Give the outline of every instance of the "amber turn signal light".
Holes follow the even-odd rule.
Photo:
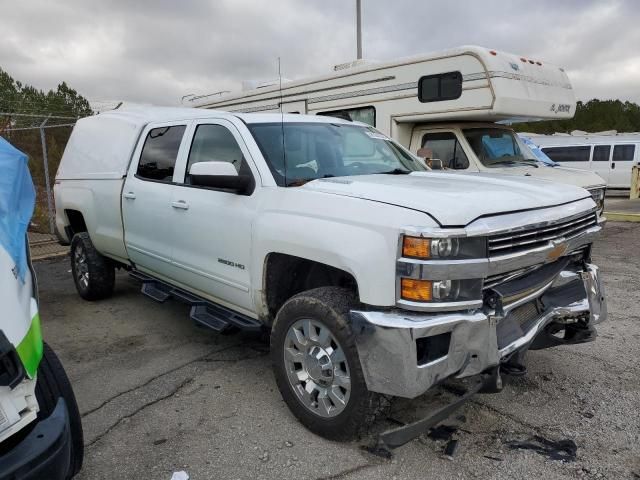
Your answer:
[[[432,301],[432,282],[428,280],[421,280],[406,278],[401,278],[401,298],[405,300],[416,301]]]
[[[403,257],[416,258],[429,258],[430,254],[431,240],[428,238],[417,237],[407,236],[403,236],[403,242],[402,253]]]

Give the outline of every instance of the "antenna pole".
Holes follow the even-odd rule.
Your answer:
[[[357,60],[362,59],[362,33],[361,10],[361,0],[356,0],[356,24],[357,46]]]

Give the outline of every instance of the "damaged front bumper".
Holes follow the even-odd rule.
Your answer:
[[[606,301],[598,267],[584,262],[580,267],[564,264],[551,281],[523,295],[510,298],[497,289],[481,309],[466,312],[420,313],[399,310],[379,311],[351,311],[352,325],[368,389],[375,392],[408,398],[414,398],[448,377],[462,378],[479,374],[508,360],[514,353],[529,349],[545,348],[556,345],[587,342],[595,338],[595,325],[605,320],[607,315]]]

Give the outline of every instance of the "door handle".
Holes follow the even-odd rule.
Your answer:
[[[615,169],[615,162],[612,162],[611,167],[612,165],[612,169]]]
[[[178,209],[188,210],[189,209],[189,205],[183,200],[179,200],[181,201],[176,201],[172,202],[172,207]]]
[[[136,196],[134,192],[128,192],[123,194],[123,197],[127,199],[131,199],[132,200],[136,198]]]

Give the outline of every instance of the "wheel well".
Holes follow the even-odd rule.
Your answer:
[[[335,286],[351,289],[358,296],[357,282],[351,274],[343,270],[311,260],[279,253],[271,253],[266,260],[264,280],[264,296],[269,314],[269,322],[273,321],[278,311],[287,300],[298,293],[315,288],[327,286]]]
[[[71,238],[75,234],[87,231],[87,227],[83,216],[81,212],[76,210],[71,210],[67,209],[69,210],[65,210],[66,215],[69,221],[68,229],[70,229]],[[72,241],[70,237],[68,241]]]

